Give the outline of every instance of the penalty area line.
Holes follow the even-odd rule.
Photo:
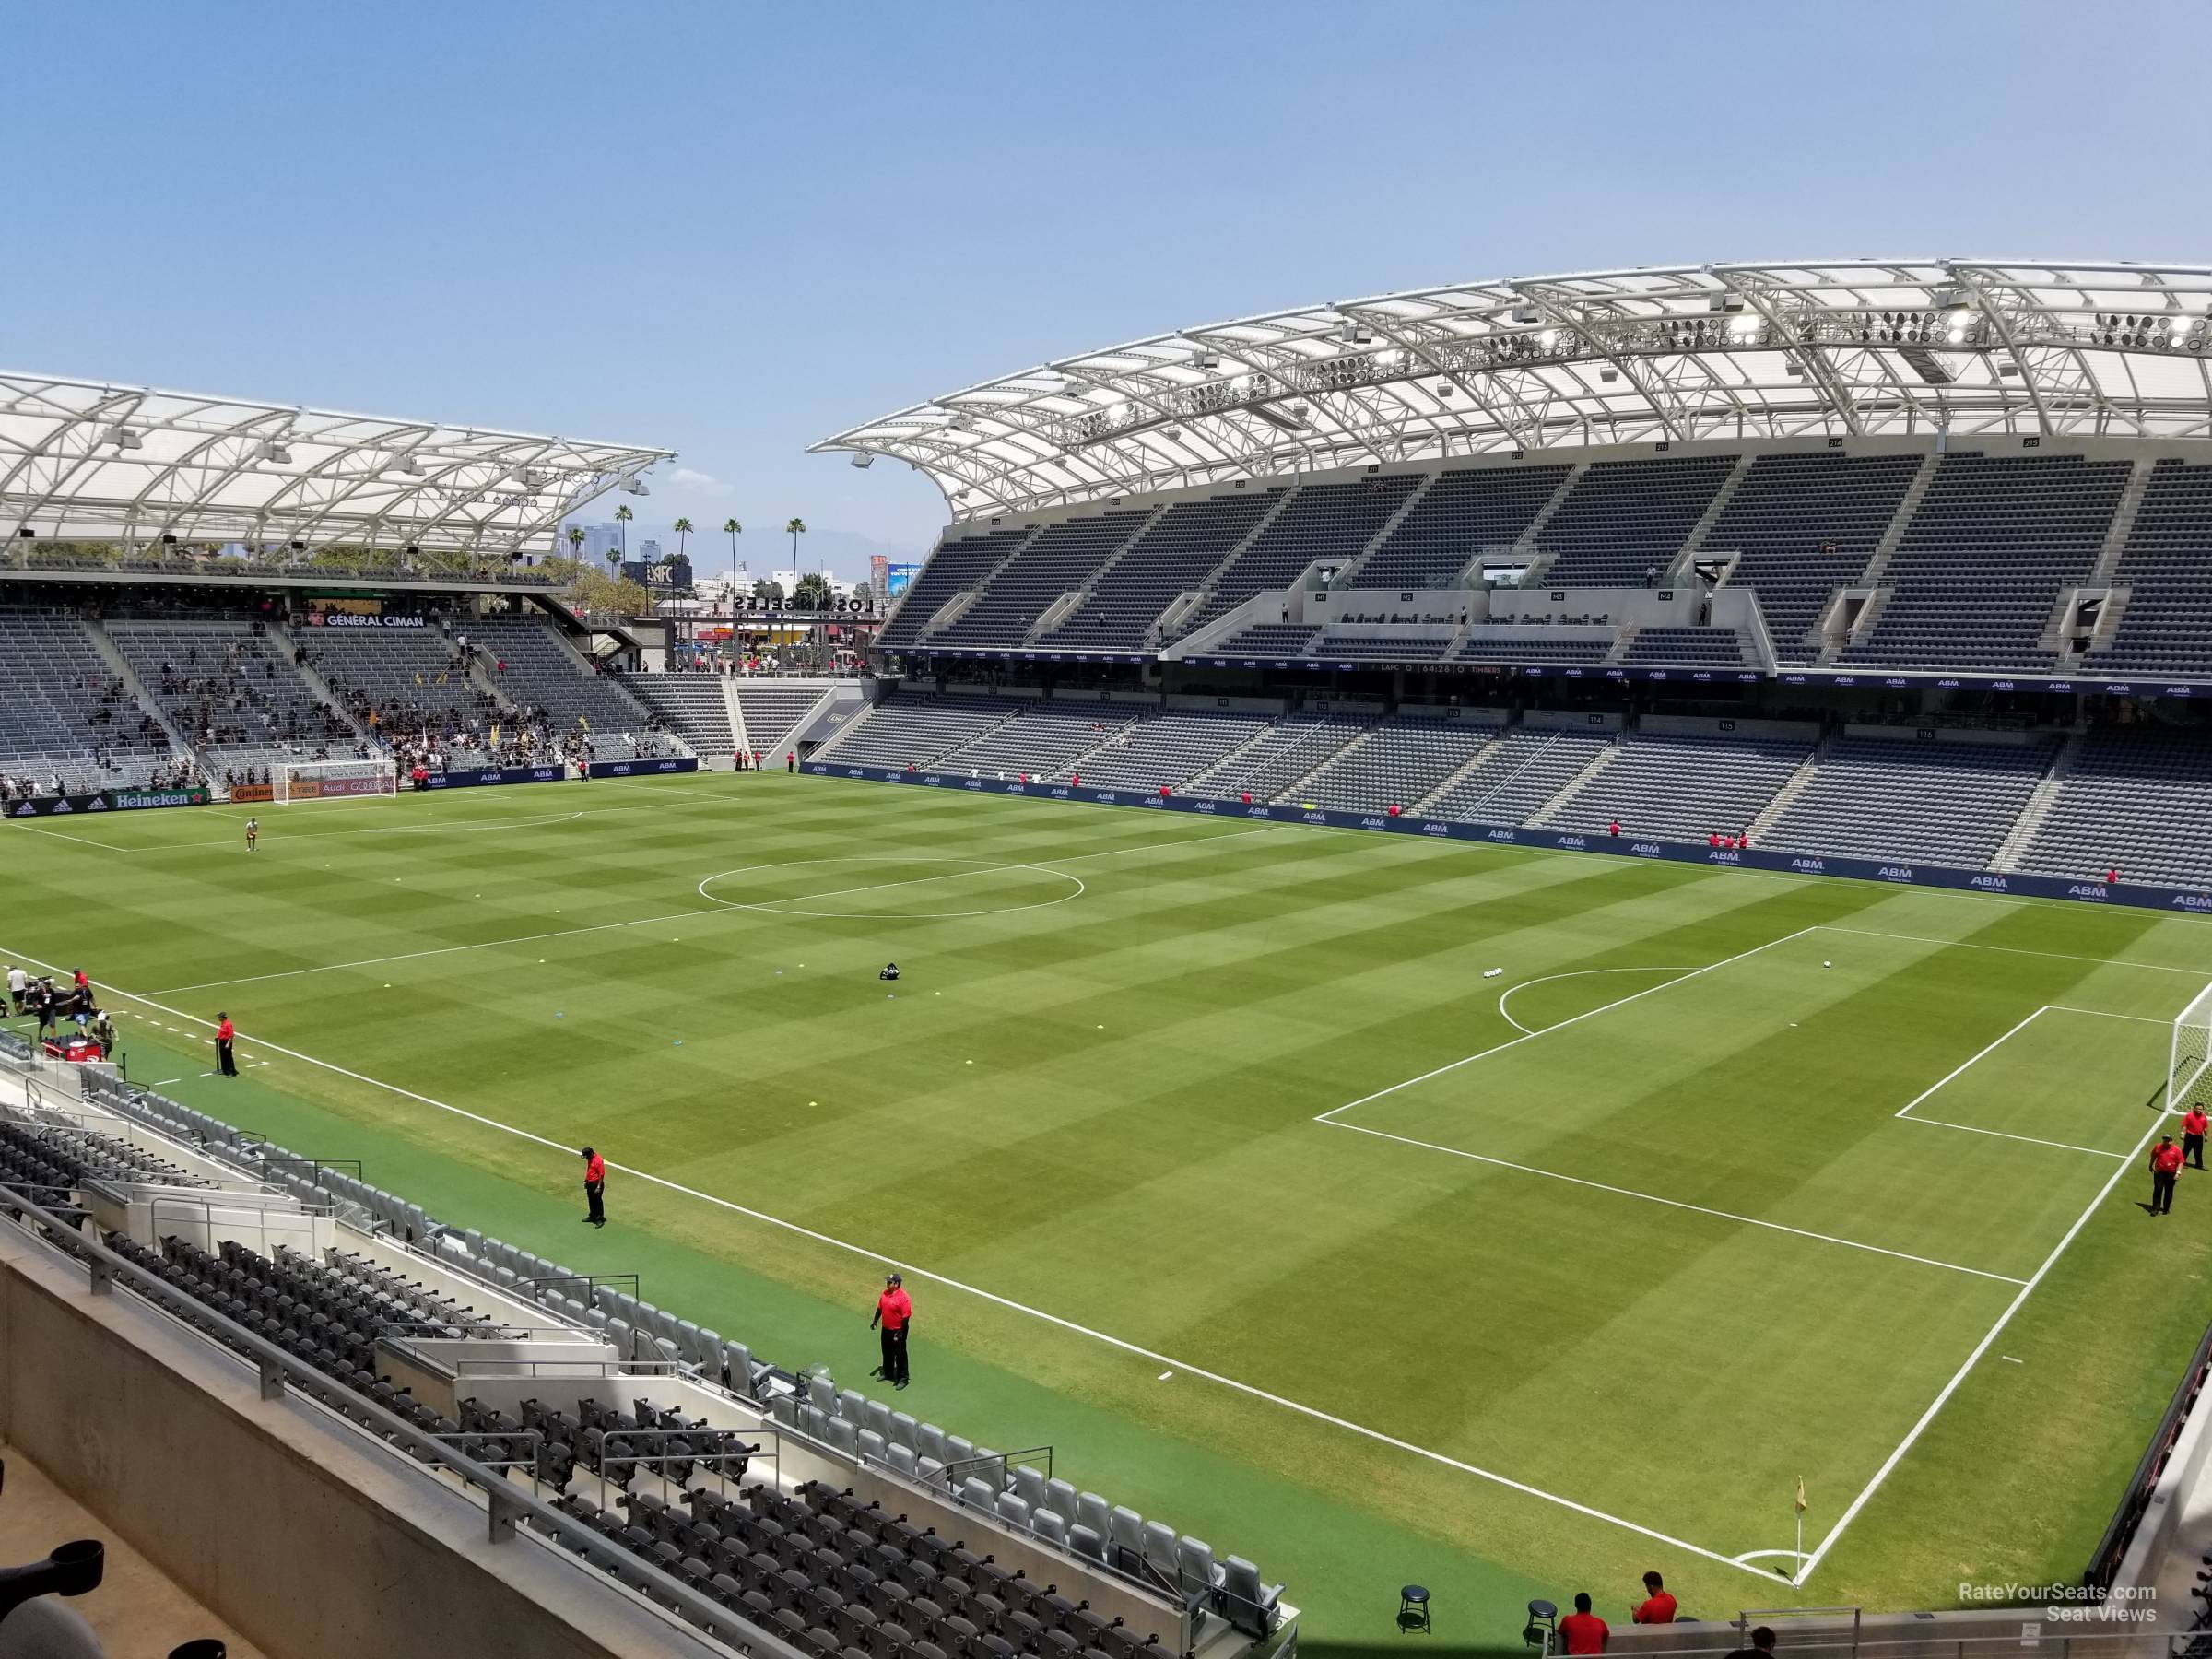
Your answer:
[[[1802,1585],[1914,1445],[2097,1211],[2165,1123],[2168,1114],[2160,1113],[2112,1171],[2104,1183],[1904,1437],[1810,1555],[1792,1583]]]
[[[1750,1572],[1771,1583],[1772,1575],[1747,1566],[1727,1555],[1210,1370],[865,1246],[643,1171],[608,1161],[619,1173],[1005,1309],[1359,1437],[1720,1564]],[[241,1034],[258,1047],[572,1158],[574,1148],[535,1133],[265,1039]],[[115,994],[204,1027],[210,1023],[115,986],[108,987]],[[23,953],[16,959],[53,970],[53,966]]]

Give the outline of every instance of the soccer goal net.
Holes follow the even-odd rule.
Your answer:
[[[2212,1107],[2212,1070],[2206,1069],[2212,1059],[2212,986],[2207,987],[2175,1018],[2171,1038],[2167,1105],[2171,1111],[2181,1112],[2194,1104]]]
[[[391,759],[300,762],[285,764],[272,774],[272,799],[277,803],[355,796],[389,795],[396,794],[396,765]]]

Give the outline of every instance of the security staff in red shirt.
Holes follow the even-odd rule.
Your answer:
[[[1577,1594],[1574,1598],[1574,1611],[1559,1621],[1559,1632],[1565,1641],[1565,1653],[1570,1655],[1596,1655],[1605,1653],[1609,1638],[1609,1628],[1605,1620],[1594,1614],[1590,1595],[1585,1592]]]
[[[219,1076],[234,1077],[239,1076],[234,1056],[235,1029],[227,1012],[218,1011],[218,1021],[216,1031]]]
[[[2203,1155],[2205,1140],[2208,1128],[2212,1128],[2212,1119],[2208,1119],[2202,1106],[2193,1104],[2183,1119],[2183,1148],[2189,1164],[2201,1171],[2205,1169]]]
[[[902,1288],[902,1277],[895,1272],[887,1277],[885,1289],[879,1297],[870,1328],[880,1329],[881,1364],[876,1374],[900,1391],[908,1387],[908,1338],[912,1314],[911,1300]]]
[[[2183,1148],[2174,1144],[2171,1135],[2164,1135],[2151,1155],[2150,1165],[2153,1180],[2153,1196],[2149,1208],[2151,1215],[2170,1214],[2178,1174],[2183,1163]]]
[[[1632,1609],[1631,1618],[1636,1624],[1671,1624],[1676,1620],[1677,1606],[1677,1599],[1665,1589],[1662,1575],[1654,1571],[1645,1572],[1642,1580],[1648,1598]]]
[[[580,1150],[584,1162],[584,1188],[587,1197],[588,1212],[583,1220],[588,1224],[602,1228],[606,1224],[603,1207],[605,1171],[604,1159],[589,1145]]]

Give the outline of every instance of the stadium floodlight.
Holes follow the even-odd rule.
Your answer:
[[[412,477],[422,476],[423,469],[420,462],[410,453],[401,453],[391,457],[382,468],[382,472]]]
[[[2212,1069],[2207,1068],[2212,1057],[2212,986],[2207,986],[2175,1018],[2171,1037],[2166,1105],[2169,1112],[2181,1112],[2192,1105],[2212,1106]]]
[[[142,448],[142,439],[137,433],[120,422],[106,429],[101,437],[100,442],[113,445],[119,452],[135,451]]]
[[[275,440],[266,440],[257,446],[255,455],[257,459],[275,465],[288,465],[292,458],[288,448]]]
[[[857,452],[851,456],[850,464],[854,469],[865,470],[873,465],[874,454],[864,452]]]
[[[644,497],[650,494],[649,488],[641,477],[634,475],[625,477],[618,487],[622,492],[636,497]]]

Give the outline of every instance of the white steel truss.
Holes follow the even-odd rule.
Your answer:
[[[553,549],[553,535],[563,517],[613,488],[629,487],[673,451],[304,408],[24,373],[0,372],[0,537],[29,531],[40,539],[207,542],[406,547],[498,558]]]
[[[903,460],[933,477],[959,519],[1278,473],[1507,450],[1693,440],[1987,432],[2212,439],[2212,266],[1904,259],[1659,268],[1476,283],[1339,302],[1183,330],[1039,366],[900,410],[811,446]]]

